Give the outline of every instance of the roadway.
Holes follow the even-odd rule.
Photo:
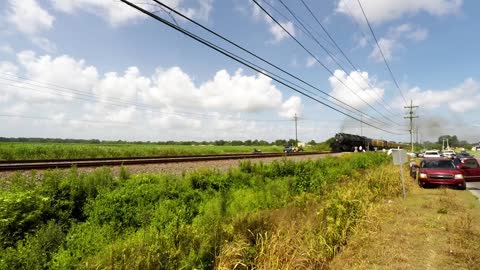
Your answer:
[[[469,182],[471,183],[467,183],[467,190],[468,190],[474,195],[480,199],[480,182]]]

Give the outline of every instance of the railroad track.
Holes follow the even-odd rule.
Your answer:
[[[232,154],[210,155],[186,156],[154,156],[146,157],[112,158],[77,159],[59,159],[37,160],[0,161],[0,171],[34,170],[52,169],[59,168],[69,168],[73,166],[78,167],[95,167],[110,166],[133,165],[159,164],[164,163],[196,162],[222,160],[243,159],[251,159],[266,158],[286,156],[300,156],[309,155],[328,154],[331,152],[301,152],[299,153],[267,153],[245,154]]]

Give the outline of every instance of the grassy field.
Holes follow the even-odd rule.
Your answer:
[[[283,151],[283,147],[279,146],[217,146],[209,145],[205,146],[175,145],[134,144],[76,144],[54,143],[0,143],[0,160],[49,159],[89,158],[118,157],[153,156],[168,156],[191,155],[217,154],[236,153],[251,153],[254,147],[264,152],[279,152]]]

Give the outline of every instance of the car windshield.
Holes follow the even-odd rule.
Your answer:
[[[425,161],[423,162],[421,167],[424,168],[455,168],[455,167],[452,161],[448,160],[428,160],[430,161]]]
[[[429,155],[438,155],[438,152],[434,151],[430,151],[432,152],[427,152],[424,154]]]

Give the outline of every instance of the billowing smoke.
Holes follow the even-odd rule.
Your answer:
[[[437,141],[440,136],[445,135],[456,135],[459,140],[465,140],[471,143],[475,143],[480,141],[480,128],[469,122],[464,120],[460,114],[455,114],[451,113],[444,116],[421,115],[420,118],[416,119],[416,126],[418,127],[419,135],[422,141],[429,141],[433,142]]]

